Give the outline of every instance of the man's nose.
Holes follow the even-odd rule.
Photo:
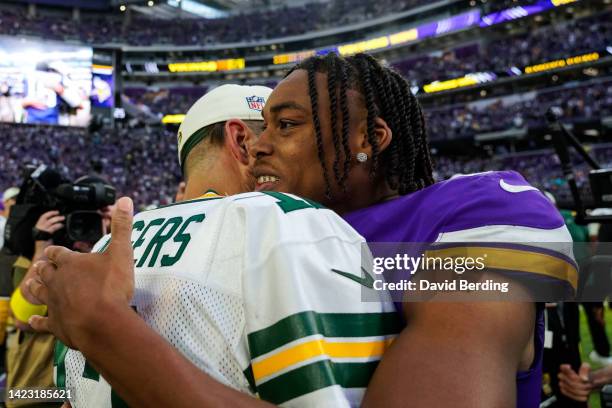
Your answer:
[[[253,158],[257,159],[263,156],[271,154],[273,150],[273,146],[270,142],[269,131],[265,130],[257,137],[252,138],[249,149],[249,153]]]

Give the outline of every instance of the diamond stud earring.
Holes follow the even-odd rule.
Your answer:
[[[357,153],[356,157],[357,161],[361,162],[362,163],[366,162],[368,160],[368,156],[366,153],[362,152],[358,153]]]

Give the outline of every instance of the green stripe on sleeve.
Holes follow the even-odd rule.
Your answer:
[[[129,408],[128,404],[113,390],[111,390],[111,408]]]
[[[66,374],[65,361],[66,355],[68,351],[68,347],[58,340],[55,344],[54,351],[54,364],[57,368],[56,383],[57,388],[65,388],[66,380]]]
[[[396,312],[380,313],[318,313],[309,311],[292,315],[281,320],[269,327],[249,334],[248,339],[251,357],[253,359],[272,351],[294,340],[316,334],[320,334],[326,337],[358,337],[381,336],[396,334],[401,330],[401,318]]]
[[[111,240],[110,236],[105,243],[95,252],[97,253],[101,253],[105,252],[108,247],[109,247]]]
[[[339,385],[345,388],[366,388],[378,364],[379,361],[363,363],[334,363],[329,360],[324,360],[301,367],[267,381],[257,387],[261,399],[275,404],[279,404],[320,389],[335,385]]]
[[[255,380],[251,364],[243,371],[243,372],[248,382],[250,390],[254,393],[256,393],[257,392]]]
[[[99,381],[100,377],[100,374],[92,367],[90,363],[86,360],[85,362],[84,369],[82,376],[83,378],[87,378],[95,381]]]

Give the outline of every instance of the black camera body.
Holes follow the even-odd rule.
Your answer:
[[[599,169],[597,170],[592,170],[589,174],[589,180],[596,208],[608,208],[612,207],[612,169]]]
[[[71,248],[74,242],[79,241],[94,243],[103,236],[103,230],[102,217],[99,210],[114,203],[116,194],[114,188],[98,177],[83,177],[71,183],[54,170],[42,165],[32,171],[31,167],[26,173],[16,204],[12,207],[5,227],[5,244],[13,253],[29,257],[33,255],[35,241],[37,232],[34,227],[40,216],[44,213],[52,210],[56,210],[66,217],[65,227],[54,233],[51,238],[54,244]]]

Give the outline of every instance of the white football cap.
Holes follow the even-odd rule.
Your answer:
[[[227,84],[218,87],[205,94],[189,109],[178,131],[178,147],[179,163],[182,167],[191,149],[199,143],[205,135],[201,132],[207,126],[232,119],[251,120],[263,121],[262,113],[263,107],[272,91],[270,87],[260,86],[249,86],[233,84]]]

